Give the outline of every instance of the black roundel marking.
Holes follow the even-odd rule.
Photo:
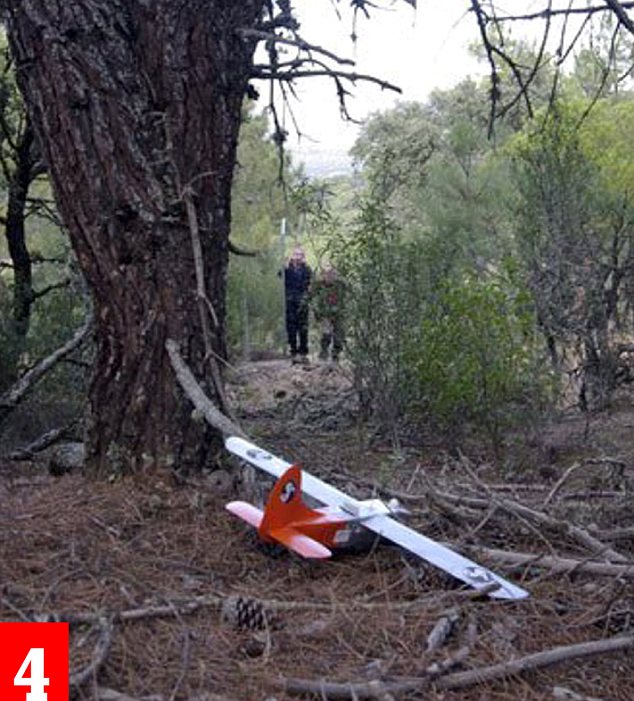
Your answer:
[[[257,449],[249,449],[245,452],[249,457],[255,460],[271,460],[273,456],[264,451]]]
[[[280,499],[283,503],[287,503],[291,501],[297,490],[295,483],[291,479],[283,485],[280,494]]]
[[[465,568],[464,575],[472,582],[480,584],[486,584],[495,580],[491,572],[479,566],[472,566]]]

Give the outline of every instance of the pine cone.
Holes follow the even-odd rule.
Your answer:
[[[221,612],[221,619],[225,622],[229,623],[240,629],[253,630],[265,630],[268,626],[268,622],[267,613],[262,602],[255,599],[239,596],[233,596],[226,599]]]

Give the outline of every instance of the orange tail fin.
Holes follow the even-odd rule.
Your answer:
[[[319,516],[319,513],[308,507],[304,504],[301,494],[301,482],[302,476],[300,467],[295,465],[290,468],[279,478],[269,496],[264,511],[264,516],[259,527],[260,532],[264,536],[268,535],[271,531],[290,526],[297,522],[305,521]]]
[[[277,481],[267,501],[262,520],[258,528],[259,534],[265,539],[271,539],[282,543],[304,557],[315,558],[325,558],[331,555],[330,550],[315,540],[301,533],[301,524],[321,517],[321,514],[305,505],[301,495],[301,469],[297,466],[291,466]]]

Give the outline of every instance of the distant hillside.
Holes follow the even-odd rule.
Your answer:
[[[299,149],[293,152],[293,159],[296,164],[303,163],[306,174],[311,177],[323,179],[344,175],[348,175],[352,173],[352,160],[346,151],[340,150],[315,147],[308,147]]]

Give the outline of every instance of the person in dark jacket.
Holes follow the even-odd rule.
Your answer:
[[[308,363],[308,319],[309,313],[308,298],[311,280],[312,272],[306,262],[304,250],[298,246],[293,252],[284,270],[284,274],[286,309],[286,327],[291,356],[294,363]]]

